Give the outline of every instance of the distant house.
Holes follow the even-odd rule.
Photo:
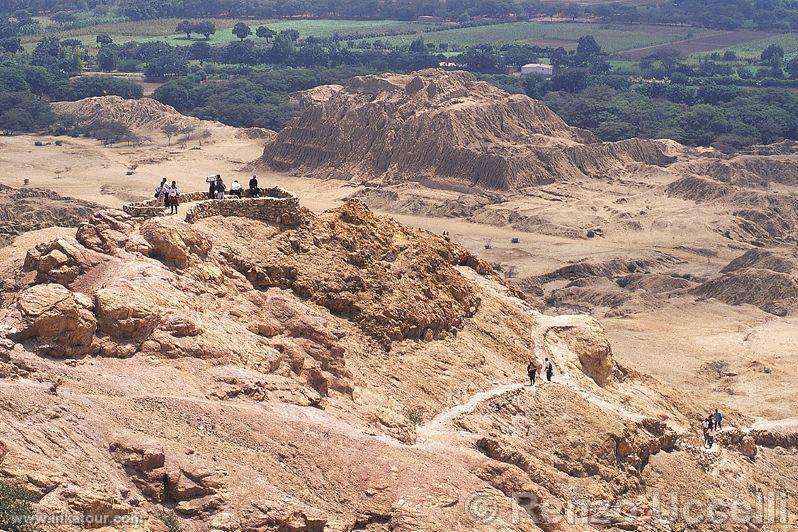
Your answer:
[[[548,64],[534,63],[529,63],[531,64],[526,64],[521,67],[521,75],[532,74],[540,74],[546,76],[553,76],[553,66]]]

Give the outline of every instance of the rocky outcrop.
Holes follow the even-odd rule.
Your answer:
[[[322,98],[309,99],[303,116],[281,131],[273,142],[267,145],[260,163],[273,169],[349,179],[353,177],[368,179],[379,176],[399,181],[421,181],[454,188],[478,187],[503,190],[512,190],[574,177],[603,174],[620,169],[629,163],[666,164],[673,161],[656,141],[634,140],[602,144],[591,133],[569,126],[541,102],[519,95],[511,95],[476,79],[471,73],[425,70],[407,75],[389,74],[353,78],[344,88],[325,92]]]
[[[175,509],[179,514],[191,517],[218,510],[225,500],[217,494],[225,486],[220,475],[202,466],[182,464],[174,457],[167,458],[164,448],[155,442],[133,437],[121,436],[111,443],[109,450],[115,461],[122,466],[134,484],[147,499],[158,503],[175,504]]]
[[[591,378],[600,386],[605,386],[610,383],[616,373],[616,369],[612,354],[611,346],[598,322],[590,320],[580,327],[571,327],[560,330],[556,333],[563,339],[572,352],[576,354],[583,373]]]
[[[55,283],[35,285],[21,293],[15,305],[5,311],[3,318],[3,328],[0,332],[15,341],[21,341],[32,339],[43,353],[58,356],[78,356],[87,354],[92,351],[94,336],[97,326],[97,321],[93,312],[94,305],[90,298],[83,294],[72,292],[63,286]]]
[[[41,283],[50,282],[57,283],[67,286],[79,276],[104,261],[102,255],[84,247],[73,238],[60,238],[53,241],[40,244],[28,251],[23,266],[27,271],[36,271],[36,280]]]

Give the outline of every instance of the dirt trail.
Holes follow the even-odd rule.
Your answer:
[[[482,403],[511,392],[517,392],[523,390],[525,384],[503,384],[489,390],[477,393],[470,398],[467,402],[460,404],[454,406],[441,412],[428,423],[422,426],[417,429],[417,435],[418,439],[421,443],[425,443],[429,440],[434,440],[438,435],[455,432],[453,428],[447,427],[457,417],[471,413]]]

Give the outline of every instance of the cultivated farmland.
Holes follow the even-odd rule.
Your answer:
[[[683,27],[554,22],[516,22],[436,31],[430,31],[423,34],[425,41],[435,43],[445,42],[454,45],[466,46],[487,43],[501,44],[506,43],[516,43],[535,44],[547,46],[562,46],[567,49],[575,48],[577,40],[584,35],[593,35],[605,51],[612,53],[633,48],[660,44],[683,40],[707,32],[707,30]],[[385,42],[394,45],[409,44],[416,36],[410,35],[401,35],[379,39]]]
[[[767,38],[773,37],[771,33],[749,30],[737,30],[733,31],[714,31],[697,35],[691,38],[670,43],[625,50],[620,55],[627,59],[637,60],[654,53],[662,48],[671,48],[679,51],[684,55],[695,53],[729,49],[734,49],[738,46],[752,46],[758,50],[757,54],[768,45],[760,46],[755,44]],[[784,37],[792,37],[790,34]]]

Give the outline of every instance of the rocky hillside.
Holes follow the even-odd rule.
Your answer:
[[[707,405],[615,363],[610,345],[597,321],[585,316],[544,316],[525,305],[479,258],[438,236],[374,216],[363,203],[353,201],[318,216],[301,209],[298,227],[234,217],[209,217],[190,224],[176,217],[134,220],[120,211],[98,211],[70,237],[32,248],[5,292],[0,324],[0,483],[24,488],[35,495],[34,510],[41,515],[88,515],[115,523],[112,529],[163,530],[160,519],[173,514],[184,530],[441,530],[446,529],[589,530],[589,523],[567,523],[568,502],[611,503],[601,517],[628,530],[683,529],[681,517],[655,513],[648,492],[678,492],[694,501],[755,501],[754,483],[765,492],[795,481],[793,437],[773,436],[773,430],[731,432],[722,448],[702,452],[695,422]],[[526,363],[546,357],[556,364],[554,383],[524,387]],[[751,420],[730,411],[727,422],[744,428]],[[711,523],[702,522],[691,528],[713,530]]]
[[[7,238],[28,231],[55,226],[75,227],[99,207],[91,203],[61,196],[54,192],[48,190],[33,188],[25,188],[17,189],[0,184],[0,244],[4,244]]]
[[[389,74],[353,78],[346,86],[314,91],[302,100],[306,110],[302,116],[279,133],[275,140],[267,145],[259,163],[272,169],[327,177],[368,179],[383,177],[399,181],[422,181],[454,188],[479,187],[503,190],[511,190],[586,175],[602,175],[623,170],[630,163],[661,164],[671,161],[664,145],[657,142],[634,139],[615,143],[601,143],[589,132],[569,126],[542,103],[522,95],[511,95],[477,79],[471,73],[424,70],[409,75]]]

